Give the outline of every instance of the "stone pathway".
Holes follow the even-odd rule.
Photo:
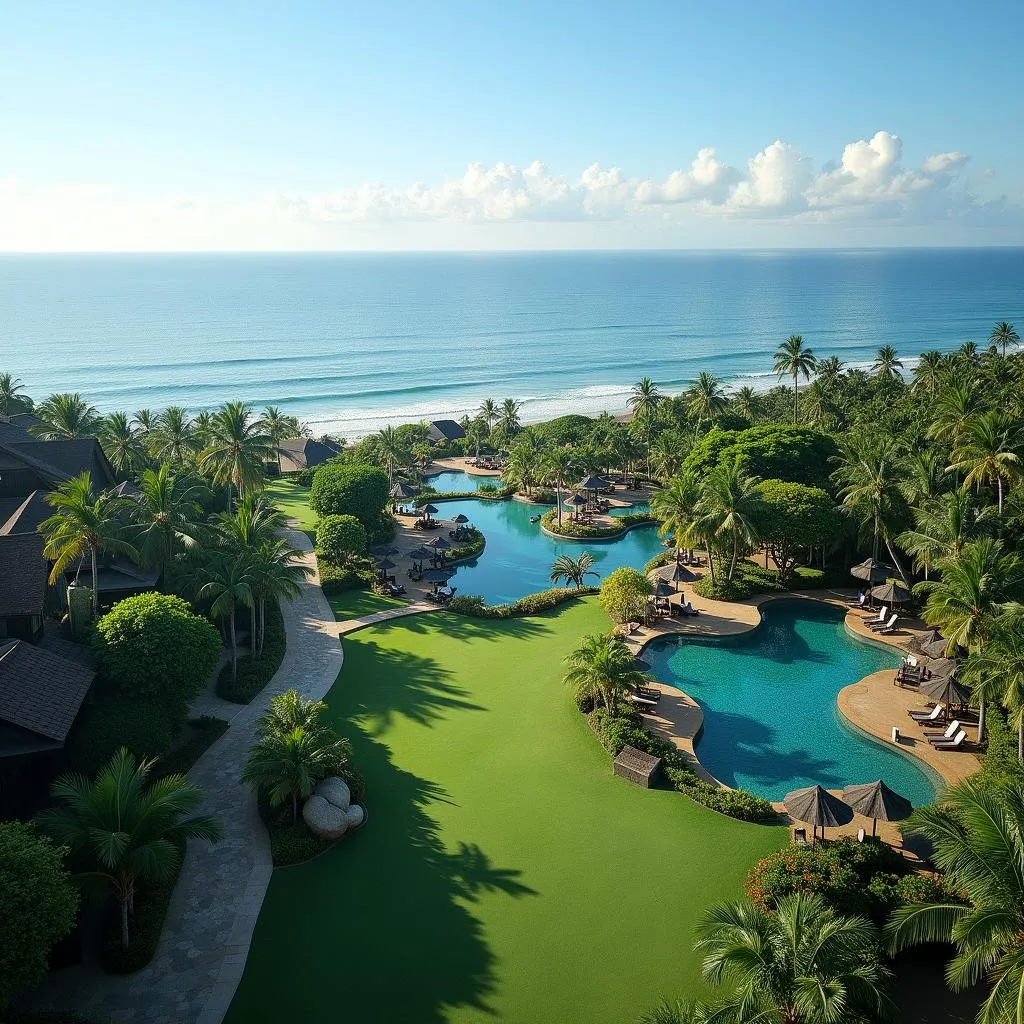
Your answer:
[[[33,1008],[77,1011],[102,1024],[149,1021],[159,1024],[219,1024],[225,1015],[241,977],[254,928],[272,872],[269,840],[251,790],[238,781],[257,723],[272,697],[293,687],[308,699],[321,699],[335,682],[344,660],[338,636],[389,618],[435,610],[435,605],[408,605],[338,624],[321,589],[310,542],[303,532],[289,528],[285,531],[288,542],[301,551],[310,576],[296,599],[281,606],[288,639],[286,656],[271,682],[251,704],[237,708],[227,733],[203,754],[188,775],[204,790],[203,812],[211,813],[224,823],[224,837],[217,846],[192,841],[168,911],[165,928],[155,957],[148,967],[128,977],[109,976],[90,963],[54,973],[25,1002]]]

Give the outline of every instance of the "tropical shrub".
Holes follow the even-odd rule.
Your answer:
[[[193,613],[187,602],[178,597],[157,593],[145,593],[119,601],[96,625],[93,642],[102,674],[119,693],[142,702],[154,702],[161,706],[176,726],[185,720],[189,704],[206,685],[219,658],[221,645],[216,629],[205,619]]]
[[[486,542],[483,533],[474,526],[467,526],[465,530],[465,536],[448,553],[448,559],[452,562],[475,558],[484,550]]]
[[[123,695],[104,695],[84,707],[72,730],[68,745],[69,766],[74,770],[92,776],[105,765],[119,748],[124,747],[139,759],[157,758],[166,753],[171,746],[173,733],[170,719],[161,705]]]
[[[50,951],[55,944],[70,933],[74,925],[79,899],[78,893],[63,862],[64,851],[42,836],[29,824],[13,821],[0,823],[0,1010],[6,1008],[19,993],[41,980],[46,973]]]
[[[318,569],[322,591],[328,596],[354,589],[362,589],[372,587],[378,577],[369,559],[353,559],[343,566],[324,559],[318,559]]]
[[[672,563],[675,559],[676,555],[674,550],[665,550],[652,558],[644,565],[643,570],[644,575],[648,575],[656,569],[662,566]]]
[[[824,490],[799,483],[776,480],[764,480],[761,485],[761,495],[764,506],[758,525],[759,538],[766,546],[779,571],[782,581],[787,584],[792,581],[799,552],[823,544],[836,537],[841,532],[841,516],[833,501]]]
[[[613,621],[620,623],[641,618],[645,611],[648,597],[652,592],[652,585],[649,579],[640,571],[630,567],[620,567],[609,574],[601,584],[599,594],[602,606]]]
[[[343,564],[353,555],[365,553],[367,546],[367,532],[361,521],[353,515],[344,515],[330,514],[320,519],[316,528],[316,547],[318,555],[335,564]]]
[[[510,604],[487,605],[483,597],[479,595],[459,595],[452,599],[447,606],[446,610],[471,617],[493,619],[504,619],[541,614],[577,597],[596,594],[598,590],[594,587],[584,587],[580,589],[554,588],[526,596]]]
[[[389,499],[390,484],[386,473],[375,466],[343,463],[327,463],[318,468],[314,476],[310,494],[310,505],[320,518],[332,515],[348,515],[356,517],[372,537],[379,529],[381,515]]]
[[[232,677],[230,662],[222,667],[216,685],[216,693],[223,699],[240,704],[247,704],[268,684],[279,668],[286,652],[287,641],[282,612],[277,601],[269,601],[266,606],[263,651],[258,660],[247,654],[238,659],[236,677]]]

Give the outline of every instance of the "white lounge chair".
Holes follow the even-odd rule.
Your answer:
[[[862,609],[866,606],[867,600],[867,595],[863,592],[859,592],[857,599],[848,603],[848,607],[854,610]]]
[[[920,724],[924,724],[937,721],[941,716],[943,709],[941,705],[937,704],[928,712],[920,711],[908,710],[908,715],[916,722]]]
[[[961,727],[961,723],[957,720],[953,720],[943,733],[926,731],[925,736],[932,744],[945,742],[952,739]]]
[[[882,606],[875,618],[871,618],[864,620],[864,624],[870,627],[877,625],[883,625],[888,614],[888,606]]]
[[[885,633],[893,630],[898,620],[899,615],[894,613],[885,623],[870,623],[869,628],[875,633]]]
[[[653,700],[633,694],[628,694],[627,699],[637,706],[640,711],[650,711],[656,708],[658,701]]]
[[[965,731],[961,729],[956,733],[955,737],[951,740],[940,742],[933,742],[933,745],[936,750],[951,750],[956,749],[962,745],[966,739],[966,735]]]

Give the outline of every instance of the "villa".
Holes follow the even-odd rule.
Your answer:
[[[316,439],[305,437],[283,439],[279,444],[279,470],[281,474],[293,473],[318,467],[341,452],[341,446],[329,438]]]
[[[458,422],[449,419],[431,421],[428,425],[428,432],[430,440],[436,443],[443,443],[465,438],[465,432]]]

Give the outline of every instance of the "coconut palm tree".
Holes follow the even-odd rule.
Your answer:
[[[501,417],[497,404],[493,398],[487,398],[481,404],[478,411],[478,418],[482,420],[487,426],[489,433]]]
[[[141,408],[135,412],[133,419],[134,424],[139,435],[144,437],[153,430],[157,419],[156,415],[149,408]]]
[[[587,576],[599,577],[599,573],[592,570],[593,560],[589,552],[583,551],[579,557],[575,559],[568,555],[559,555],[551,567],[550,582],[557,583],[564,580],[566,586],[572,584],[578,589],[582,589],[585,585]]]
[[[1016,553],[1006,553],[1001,542],[990,538],[982,538],[965,544],[957,555],[941,559],[935,564],[941,573],[940,579],[923,581],[913,589],[927,596],[922,615],[928,624],[938,627],[947,639],[950,654],[959,646],[973,653],[984,648],[998,618],[1008,604],[1020,598],[1024,587],[1024,567]],[[983,694],[979,700],[978,742],[984,738],[985,702]]]
[[[936,448],[916,446],[903,459],[904,476],[900,483],[900,489],[910,506],[919,506],[937,497],[946,492],[949,478],[946,466],[946,460]]]
[[[716,905],[707,911],[698,929],[697,951],[702,955],[702,974],[711,983],[729,985],[732,990],[726,998],[711,1005],[708,1022],[776,1022],[780,1024],[828,1024],[856,1020],[899,1020],[898,1012],[889,994],[891,975],[881,958],[875,926],[866,918],[840,916],[817,895],[798,892],[780,899],[776,913],[766,913],[747,900]]]
[[[752,544],[758,537],[759,524],[766,509],[759,479],[742,472],[737,460],[722,462],[708,473],[702,486],[700,499],[695,510],[697,521],[695,529],[708,539],[709,565],[711,560],[711,537],[717,537],[729,541],[731,552],[727,581],[733,580],[741,548]]]
[[[171,406],[164,410],[157,418],[150,436],[150,445],[153,455],[162,461],[167,461],[176,466],[181,466],[190,461],[198,447],[195,429],[186,409],[180,406]]]
[[[258,641],[253,648],[254,657],[262,657],[265,634],[265,610],[267,600],[278,601],[295,599],[301,592],[301,584],[307,577],[307,570],[298,560],[301,555],[299,550],[291,547],[283,539],[262,542],[251,555],[252,588],[258,617],[257,629]]]
[[[955,354],[955,358],[961,366],[970,370],[976,370],[980,363],[981,357],[975,342],[968,340],[962,344]]]
[[[956,992],[986,981],[992,986],[976,1018],[982,1024],[1024,1024],[1024,871],[1024,782],[1017,778],[1002,786],[990,786],[978,775],[948,790],[941,802],[917,809],[903,827],[904,834],[924,837],[931,845],[931,858],[944,874],[947,891],[964,895],[962,900],[906,905],[895,910],[885,930],[891,954],[913,946],[932,943],[952,943],[957,953],[946,968],[947,983]]]
[[[642,685],[644,676],[633,668],[634,656],[623,640],[612,633],[585,635],[576,648],[564,659],[567,669],[563,682],[573,686],[577,697],[587,697],[599,701],[610,711],[614,713],[618,694],[628,692],[630,688]]]
[[[885,345],[878,350],[872,370],[875,375],[885,379],[889,379],[897,376],[897,371],[903,369],[903,363],[898,357],[895,348],[890,345]]]
[[[993,523],[990,507],[980,507],[970,491],[960,488],[926,500],[913,510],[914,526],[896,537],[896,543],[913,557],[915,568],[923,570],[927,577],[936,562],[942,558],[958,556],[967,542],[991,534]]]
[[[929,438],[956,445],[967,422],[984,411],[984,396],[969,381],[957,380],[948,380],[943,385],[936,397],[932,410],[932,417],[927,433]]]
[[[756,420],[759,414],[761,406],[760,397],[754,389],[747,384],[737,389],[731,400],[737,414],[752,422]]]
[[[990,344],[1001,346],[1001,353],[1005,358],[1007,345],[1016,346],[1020,344],[1021,339],[1013,324],[1004,321],[996,323],[989,337]]]
[[[560,527],[562,523],[562,503],[561,494],[577,464],[577,459],[573,452],[566,448],[558,445],[553,445],[543,453],[541,461],[541,471],[544,479],[555,487],[557,523]]]
[[[845,370],[846,364],[836,356],[832,355],[818,362],[816,366],[815,381],[823,387],[830,390],[834,388],[841,378]]]
[[[721,414],[726,408],[727,400],[722,384],[713,374],[702,371],[684,395],[686,411],[689,417],[695,421],[698,429],[703,422],[713,419]]]
[[[668,483],[653,494],[651,500],[651,509],[662,522],[658,532],[662,538],[670,534],[674,537],[677,555],[682,547],[688,547],[694,539],[694,528],[698,517],[697,510],[701,497],[701,488],[695,476],[690,473],[684,473],[671,479]]]
[[[943,355],[939,351],[931,350],[921,354],[917,364],[912,371],[914,380],[912,386],[915,391],[929,395],[935,395],[939,390],[945,376],[946,367]]]
[[[292,809],[292,822],[298,822],[298,800],[309,798],[318,781],[338,773],[351,753],[349,742],[339,737],[326,726],[314,721],[314,725],[297,725],[289,729],[259,728],[255,743],[250,750],[241,778],[258,792],[265,793],[272,807],[290,801]]]
[[[627,404],[633,413],[634,420],[643,430],[647,453],[647,471],[650,476],[650,464],[651,432],[656,412],[664,401],[665,397],[650,377],[644,376],[633,387]]]
[[[41,422],[29,427],[29,432],[43,440],[65,440],[99,435],[102,421],[98,411],[77,393],[60,393],[51,395],[34,409],[34,413]]]
[[[499,418],[497,422],[497,428],[507,442],[516,436],[521,428],[520,415],[521,404],[510,397],[502,401]]]
[[[201,499],[209,493],[203,485],[176,477],[168,464],[164,463],[155,470],[146,468],[139,482],[139,494],[125,504],[135,527],[135,542],[141,564],[156,567],[162,576],[169,565],[179,553],[196,549],[202,513]]]
[[[522,487],[525,494],[529,498],[533,486],[542,472],[544,449],[541,439],[532,431],[522,432],[511,447],[508,459],[503,471],[503,477],[510,485]]]
[[[92,587],[92,612],[98,614],[98,555],[100,551],[137,557],[137,552],[126,536],[120,514],[125,503],[110,492],[93,490],[91,473],[87,470],[61,484],[45,496],[55,513],[38,525],[44,539],[44,556],[53,563],[49,581],[52,585],[74,561],[90,560]]]
[[[237,637],[235,621],[235,614],[238,607],[253,608],[254,602],[253,588],[255,583],[250,557],[240,554],[226,554],[215,558],[199,572],[201,584],[198,590],[198,597],[211,599],[210,611],[214,616],[226,622],[231,649],[232,680],[237,680]]]
[[[120,411],[109,414],[103,418],[100,428],[100,440],[104,453],[115,470],[125,476],[131,475],[145,458],[145,454],[141,436],[132,424],[126,412]]]
[[[129,948],[129,917],[139,882],[159,882],[170,878],[179,862],[182,850],[189,839],[203,839],[215,843],[221,836],[221,827],[211,816],[192,814],[202,802],[202,791],[181,774],[172,774],[149,784],[148,777],[155,761],[138,761],[126,748],[120,748],[93,781],[80,774],[64,774],[53,785],[50,792],[58,803],[39,814],[40,825],[59,843],[94,864],[82,879],[99,881],[110,887],[120,907],[122,947]]]
[[[216,526],[222,540],[233,551],[244,554],[252,552],[260,545],[274,540],[277,531],[284,523],[284,516],[278,507],[262,493],[250,493],[239,502],[233,513],[223,512],[218,514],[215,519]]]
[[[953,450],[950,470],[964,473],[964,485],[995,484],[997,489],[997,509],[1001,517],[1003,508],[1004,484],[1008,486],[1020,478],[1023,469],[1020,454],[1022,440],[1018,421],[999,410],[991,410],[969,418],[964,422]]]
[[[476,461],[479,461],[481,446],[489,434],[489,428],[484,420],[478,417],[469,421],[465,429],[467,445],[474,448]]]
[[[667,480],[674,476],[682,469],[689,447],[685,440],[677,430],[669,430],[658,435],[653,442],[651,448],[651,465],[653,473],[660,480]]]
[[[210,422],[211,437],[208,446],[201,456],[200,466],[211,473],[215,482],[228,487],[227,508],[231,509],[233,488],[241,495],[245,490],[261,485],[264,475],[264,464],[275,457],[276,453],[269,436],[264,431],[261,423],[253,419],[251,407],[242,402],[230,402],[221,406],[212,416]]]
[[[275,450],[285,438],[298,436],[300,432],[300,426],[297,418],[283,413],[278,406],[266,406],[263,410],[258,421],[264,434],[269,438]]]
[[[328,723],[321,720],[328,707],[323,700],[315,701],[304,698],[293,688],[270,699],[266,712],[256,721],[257,735],[284,734],[296,728],[302,728],[312,733],[323,730],[329,733],[333,731]]]
[[[20,378],[16,378],[10,373],[1,373],[0,378],[0,416],[9,417],[21,412],[27,411],[32,408],[32,401],[28,396],[23,394],[23,384]]]
[[[412,454],[399,432],[391,425],[387,425],[374,437],[377,458],[388,475],[389,484],[393,485],[396,477],[402,469],[409,465],[412,459]]]
[[[641,1015],[639,1019],[639,1024],[706,1024],[708,1017],[709,1008],[698,1001],[686,998],[674,1000],[664,1000],[657,1006]]]
[[[995,620],[988,643],[982,648],[970,654],[963,665],[962,678],[971,685],[976,696],[989,702],[999,700],[1008,714],[1010,722],[1018,731],[1018,761],[1024,765],[1024,627],[1024,607],[1013,605]]]
[[[794,423],[798,421],[798,394],[799,378],[809,379],[816,369],[817,361],[811,349],[806,347],[801,335],[792,335],[775,351],[773,370],[780,377],[787,375],[792,377],[794,390],[794,410],[793,419]]]

